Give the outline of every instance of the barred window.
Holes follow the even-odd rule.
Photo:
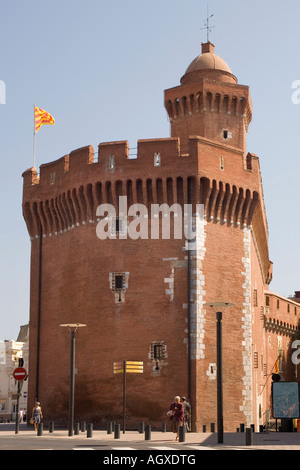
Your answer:
[[[121,291],[125,290],[125,273],[113,273],[112,284],[112,290],[115,292]]]
[[[127,272],[111,272],[113,273],[109,273],[109,280],[110,288],[114,295],[115,303],[124,303],[125,301],[125,295],[128,288],[129,274],[131,273]]]
[[[254,289],[253,292],[253,306],[257,306],[258,305],[257,300],[257,289]]]
[[[166,346],[164,342],[163,341],[159,341],[157,342],[152,342],[151,345],[151,359],[156,360],[161,360],[165,359],[166,355]]]
[[[258,368],[258,352],[254,352],[254,368]]]
[[[166,357],[166,346],[164,342],[162,341],[156,341],[151,343],[151,358],[156,364],[156,370],[157,372],[160,368],[160,363],[163,362]]]
[[[164,347],[162,343],[157,343],[152,345],[153,351],[153,356],[154,360],[162,360],[164,357]]]

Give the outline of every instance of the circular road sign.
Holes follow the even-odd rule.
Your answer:
[[[20,381],[25,379],[27,375],[27,373],[26,369],[22,367],[18,367],[13,371],[13,375],[14,379]]]

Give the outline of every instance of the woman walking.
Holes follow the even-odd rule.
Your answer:
[[[41,421],[43,419],[42,410],[40,404],[40,402],[36,402],[36,403],[32,411],[32,417],[35,431],[36,429],[37,431],[37,426]]]

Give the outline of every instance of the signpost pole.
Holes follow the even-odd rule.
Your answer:
[[[125,434],[125,424],[126,406],[126,360],[124,360],[123,363],[123,434]]]
[[[74,428],[74,397],[75,375],[75,331],[71,329],[70,357],[70,376],[69,399],[69,413],[68,434],[69,436],[73,436]]]
[[[72,322],[68,324],[60,324],[61,327],[67,327],[69,330],[71,335],[70,348],[70,375],[69,382],[70,380],[69,393],[69,407],[68,428],[68,435],[73,437],[74,431],[74,406],[75,384],[75,338],[76,332],[79,327],[85,327],[86,324],[77,323],[73,324]]]
[[[17,382],[17,397],[16,412],[15,433],[16,434],[18,434],[19,430],[19,399],[21,392],[23,381],[27,376],[27,370],[22,367],[18,367],[14,370],[12,375]]]
[[[113,366],[113,370],[114,374],[123,373],[123,434],[125,434],[125,428],[126,406],[126,373],[143,373],[143,362],[139,361],[130,361],[124,360],[121,362],[114,362]]]
[[[19,399],[21,391],[21,381],[18,381],[17,386],[17,396],[16,413],[15,431],[15,434],[18,434],[19,432]]]

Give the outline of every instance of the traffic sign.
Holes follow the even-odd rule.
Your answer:
[[[15,380],[20,381],[24,380],[27,376],[27,372],[25,368],[21,367],[17,367],[13,372],[13,376]]]

